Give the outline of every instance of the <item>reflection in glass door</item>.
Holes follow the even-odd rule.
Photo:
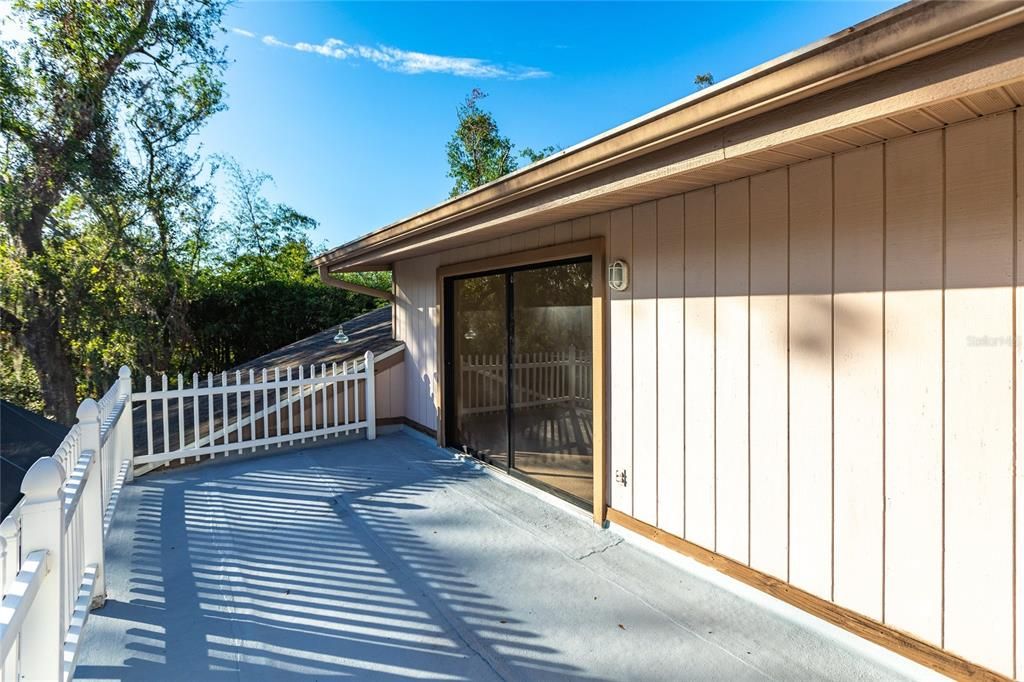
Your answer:
[[[591,503],[593,494],[592,290],[590,260],[584,260],[446,280],[446,406],[447,440],[450,445],[465,448],[480,458],[580,503]]]
[[[536,481],[588,502],[593,499],[593,422],[590,385],[592,336],[591,317],[591,266],[587,261],[523,270],[512,273],[513,295],[512,346],[513,350],[512,425],[513,467]]]
[[[449,310],[453,310],[447,330],[448,367],[451,401],[448,439],[450,443],[463,446],[481,459],[502,468],[508,468],[507,361],[508,330],[507,321],[507,276],[502,274],[456,279],[449,284]]]

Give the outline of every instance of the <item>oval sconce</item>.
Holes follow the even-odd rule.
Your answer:
[[[609,264],[607,276],[608,282],[608,286],[615,291],[625,291],[628,287],[628,265],[624,260],[616,259]]]

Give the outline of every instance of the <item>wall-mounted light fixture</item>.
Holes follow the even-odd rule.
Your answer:
[[[607,276],[608,282],[608,286],[615,291],[624,291],[628,288],[629,280],[628,265],[624,260],[616,259],[609,264]]]

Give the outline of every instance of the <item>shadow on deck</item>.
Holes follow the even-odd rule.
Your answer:
[[[682,678],[761,679],[767,676],[893,679],[894,671],[621,542],[618,538],[410,435],[398,433],[371,442],[361,441],[266,457],[231,459],[144,476],[125,488],[108,543],[108,603],[88,621],[77,679],[195,680],[357,677],[361,679],[678,679]]]

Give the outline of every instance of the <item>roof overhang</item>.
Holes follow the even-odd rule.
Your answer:
[[[353,271],[386,268],[394,261],[466,243],[503,236],[517,231],[680,192],[825,154],[955,122],[957,113],[928,106],[958,101],[966,111],[960,120],[990,112],[992,108],[1020,106],[1024,88],[1004,89],[1024,81],[1024,2],[949,3],[930,0],[905,4],[797,51],[764,64],[553,155],[495,181],[368,234],[318,256],[313,264],[331,271]],[[981,105],[961,99],[981,96]]]

